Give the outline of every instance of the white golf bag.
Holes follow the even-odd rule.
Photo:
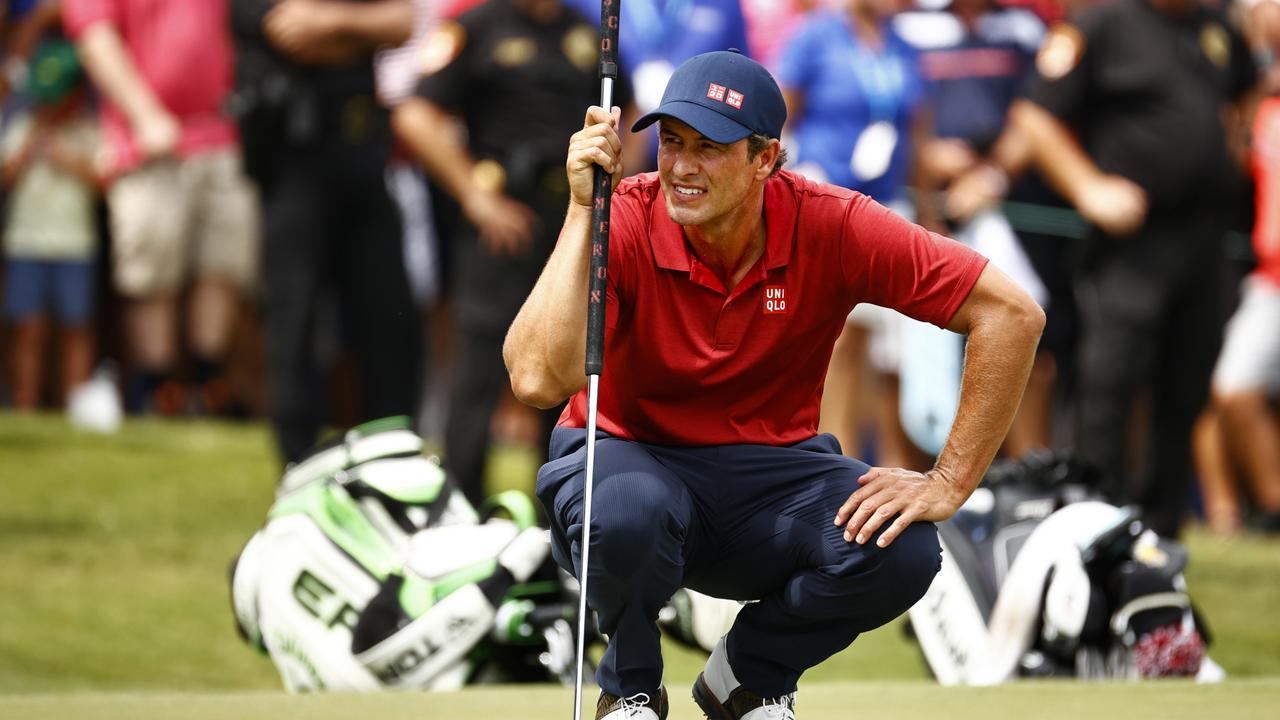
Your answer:
[[[409,689],[450,689],[487,679],[521,680],[571,677],[576,652],[572,620],[575,586],[565,581],[549,560],[547,532],[537,527],[533,505],[524,493],[503,493],[475,510],[434,462],[423,456],[422,441],[401,418],[363,424],[334,443],[321,447],[285,472],[263,528],[254,534],[231,567],[232,601],[238,629],[247,642],[270,655],[289,691]]]
[[[1145,529],[1135,510],[1106,503],[1095,494],[1093,472],[1067,455],[1046,453],[993,467],[978,490],[953,518],[938,526],[944,556],[942,568],[924,597],[909,612],[910,628],[933,675],[944,685],[991,685],[1023,676],[1141,678],[1180,675],[1216,681],[1223,671],[1205,655],[1209,634],[1191,602],[1182,573],[1188,558],[1183,546]]]

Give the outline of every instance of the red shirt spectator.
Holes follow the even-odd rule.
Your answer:
[[[111,22],[124,42],[129,55],[152,92],[179,122],[182,132],[176,150],[180,157],[229,145],[238,140],[234,123],[222,113],[222,106],[233,84],[232,55],[226,0],[64,0],[63,11],[64,27],[71,38],[77,40],[89,28],[99,22]],[[142,163],[129,123],[119,109],[104,100],[102,110],[103,133],[110,152],[109,170],[115,174],[125,173]]]
[[[1259,105],[1254,125],[1253,159],[1256,185],[1256,221],[1253,236],[1253,244],[1258,263],[1254,273],[1276,287],[1280,288],[1280,97],[1269,97]]]

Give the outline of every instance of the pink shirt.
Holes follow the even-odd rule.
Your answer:
[[[749,55],[767,68],[775,69],[778,56],[792,35],[810,11],[832,5],[831,0],[743,0],[741,5],[746,24]]]
[[[766,248],[760,260],[730,292],[693,254],[680,227],[669,218],[656,173],[626,179],[616,188],[611,211],[604,370],[600,380],[598,427],[612,435],[659,445],[704,446],[740,443],[788,445],[816,435],[824,377],[834,344],[852,307],[861,301],[889,307],[922,321],[945,327],[970,292],[987,260],[971,249],[912,224],[857,192],[811,181],[784,171],[765,185]],[[571,398],[559,421],[560,426],[585,427],[587,405],[585,389]]]
[[[63,19],[66,32],[74,41],[97,22],[108,22],[116,29],[140,74],[162,103],[179,121],[182,131],[177,151],[180,157],[235,144],[238,135],[234,124],[221,109],[233,85],[233,64],[227,0],[63,0]],[[130,125],[122,113],[108,101],[102,103],[103,133],[110,155],[109,169],[118,174],[134,169],[143,161],[133,141]]]

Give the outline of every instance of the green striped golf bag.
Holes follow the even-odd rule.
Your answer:
[[[563,679],[571,677],[576,652],[572,616],[576,605],[575,588],[549,561],[547,532],[536,526],[536,512],[526,494],[508,491],[473,509],[437,464],[423,455],[423,443],[404,419],[394,418],[361,425],[286,470],[264,525],[248,542],[231,568],[232,602],[238,629],[247,642],[269,655],[289,691],[369,691],[383,689],[452,689],[471,682]]]

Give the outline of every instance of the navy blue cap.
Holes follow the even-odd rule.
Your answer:
[[[640,131],[666,116],[678,119],[715,143],[733,143],[757,132],[771,138],[780,138],[786,118],[786,108],[779,85],[763,66],[736,51],[716,51],[698,55],[682,63],[670,77],[659,107],[639,119],[632,127],[633,132]]]

